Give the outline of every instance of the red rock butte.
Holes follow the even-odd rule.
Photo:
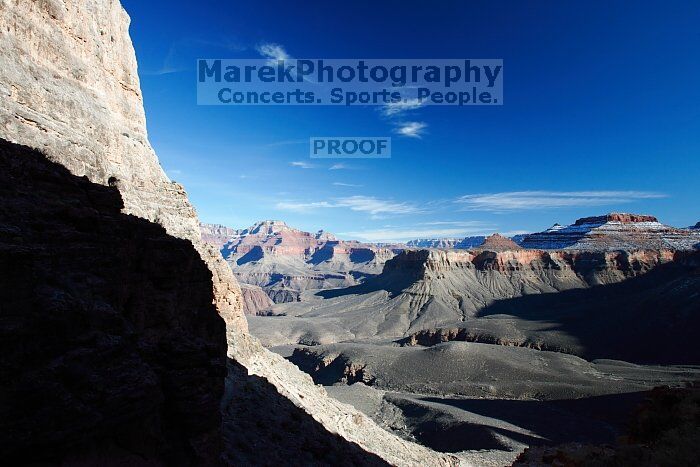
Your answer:
[[[501,235],[497,233],[495,233],[490,236],[486,237],[483,243],[477,249],[485,249],[495,251],[518,250],[523,249],[519,245],[509,238]]]
[[[659,222],[656,217],[649,215],[642,215],[626,213],[610,213],[605,215],[581,218],[576,221],[574,225],[597,224],[609,222],[631,223],[648,222]]]

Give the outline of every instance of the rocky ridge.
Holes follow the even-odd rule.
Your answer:
[[[607,215],[590,217],[579,219],[573,224],[565,227],[556,224],[551,228],[543,232],[526,236],[520,244],[523,248],[536,249],[604,250],[625,250],[656,249],[693,250],[700,241],[700,234],[690,229],[679,229],[662,224],[654,216],[619,213],[612,213]]]
[[[202,240],[207,243],[211,244],[220,249],[224,244],[228,242],[230,238],[239,235],[239,231],[220,224],[210,224],[200,223],[199,226]]]
[[[528,345],[528,332],[511,332],[505,322],[485,321],[471,322],[496,303],[521,297],[553,294],[573,290],[584,290],[601,285],[616,284],[647,273],[662,265],[674,262],[685,253],[668,250],[616,251],[554,251],[517,249],[513,251],[465,250],[408,250],[387,261],[382,273],[357,286],[317,292],[314,297],[307,297],[307,302],[277,305],[273,312],[285,314],[274,319],[257,318],[249,321],[253,333],[261,338],[266,345],[305,343],[326,343],[378,337],[401,338],[425,331],[443,328],[462,328],[471,323],[473,332],[482,337],[481,342],[511,342],[533,347],[542,346],[536,340]],[[566,340],[555,343],[556,349],[577,352],[577,342]]]
[[[458,238],[453,238],[417,239],[407,242],[407,247],[420,249],[427,248],[450,249],[470,249],[481,245],[484,241],[486,237],[484,236],[470,236],[472,237]]]
[[[280,303],[297,301],[304,290],[333,288],[354,285],[370,276],[380,273],[385,261],[394,256],[399,247],[384,247],[352,241],[339,240],[333,235],[322,230],[312,233],[290,227],[282,221],[270,220],[256,223],[249,228],[237,230],[202,224],[202,235],[221,244],[221,252],[240,282],[262,288],[275,303]],[[256,310],[246,308],[246,314],[257,314]],[[228,235],[224,240],[223,233]]]

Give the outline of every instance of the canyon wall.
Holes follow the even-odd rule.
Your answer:
[[[647,272],[659,265],[690,254],[690,252],[667,250],[607,251],[532,250],[517,249],[499,251],[487,250],[455,251],[433,250],[417,250],[404,252],[386,262],[383,275],[394,275],[401,274],[416,280],[441,280],[453,273],[463,273],[467,271],[481,282],[493,281],[493,275],[506,279],[517,278],[519,282],[525,283],[529,280],[538,281],[552,289],[550,291],[618,282]]]
[[[197,216],[182,186],[169,180],[162,169],[148,140],[144,110],[135,54],[128,31],[130,20],[118,0],[0,0],[0,97],[0,138],[42,150],[49,159],[66,167],[75,175],[86,176],[94,183],[118,187],[124,202],[124,211],[162,225],[170,235],[192,241],[214,275],[215,300],[220,313],[232,325],[246,330],[239,287],[215,248],[201,243]]]
[[[681,229],[663,224],[654,216],[625,213],[610,213],[605,215],[589,217],[578,219],[573,225],[563,226],[557,224],[543,232],[526,235],[519,244],[525,248],[538,249],[563,249],[597,251],[603,251],[652,249],[691,250],[696,249],[700,238],[699,233],[690,229]]]

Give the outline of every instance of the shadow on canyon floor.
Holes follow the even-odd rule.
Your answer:
[[[550,401],[469,399],[429,397],[417,397],[420,401],[447,406],[472,414],[481,419],[482,423],[438,423],[439,417],[428,419],[414,427],[413,434],[423,444],[441,452],[456,452],[460,450],[496,449],[509,450],[502,438],[507,438],[527,445],[552,445],[570,442],[597,443],[612,443],[626,428],[626,424],[632,411],[649,393],[645,392],[598,396],[579,399]],[[392,403],[401,407],[409,417],[420,418],[420,414],[410,412],[425,410],[422,406],[405,404],[395,398]],[[521,428],[524,432],[514,430],[507,425]],[[506,422],[500,427],[498,422]],[[497,422],[490,423],[489,419]]]
[[[553,332],[564,333],[577,338],[585,349],[584,358],[591,359],[609,358],[644,364],[700,364],[700,348],[695,343],[700,325],[700,252],[693,252],[673,262],[660,265],[648,273],[614,284],[597,286],[587,289],[578,289],[549,294],[535,294],[497,301],[479,312],[478,317],[505,315],[524,320],[552,322],[556,327]]]
[[[227,381],[227,395],[223,405],[224,423],[224,437],[226,448],[227,463],[240,466],[247,465],[270,466],[286,465],[367,466],[389,466],[382,459],[363,450],[357,445],[329,432],[309,415],[279,394],[275,388],[263,378],[253,375],[248,376],[246,368],[229,359],[229,377]]]
[[[377,276],[366,276],[367,281],[361,284],[344,288],[332,289],[318,291],[315,295],[324,299],[328,299],[351,295],[361,295],[379,291],[387,291],[389,298],[394,298],[413,284],[416,279],[409,274],[389,274],[383,273]]]

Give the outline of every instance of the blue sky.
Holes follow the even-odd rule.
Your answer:
[[[132,18],[131,32],[137,54],[151,140],[168,175],[185,186],[203,221],[243,228],[260,219],[280,219],[305,230],[325,229],[343,237],[374,241],[543,230],[555,222],[569,223],[580,217],[618,211],[655,214],[665,223],[684,227],[700,220],[700,6],[692,1],[622,2],[596,1],[306,1],[163,1],[121,0]],[[308,106],[196,106],[196,58],[257,58],[271,53],[303,58],[503,58],[505,105],[489,107],[424,106],[389,115],[380,107]],[[381,160],[310,160],[309,136],[392,136],[392,158]]]

